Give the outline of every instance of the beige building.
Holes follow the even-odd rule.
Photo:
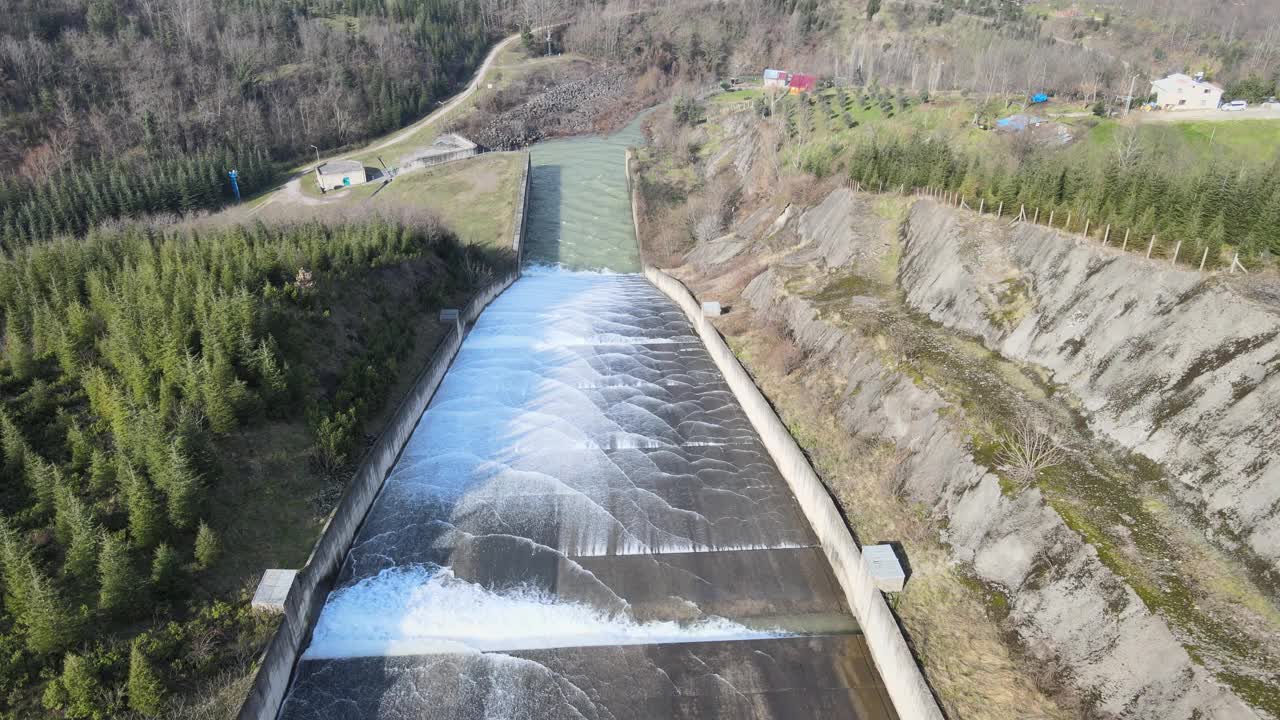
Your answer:
[[[361,162],[352,160],[342,160],[323,163],[316,167],[317,182],[322,189],[326,190],[337,189],[362,184],[368,180],[365,168]]]
[[[1222,101],[1223,89],[1211,83],[1183,74],[1177,73],[1152,83],[1152,91],[1157,95],[1156,106],[1166,110],[1216,109]]]

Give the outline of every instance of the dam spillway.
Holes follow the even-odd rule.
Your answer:
[[[487,308],[472,328],[357,535],[297,669],[280,717],[290,720],[450,718],[895,718],[850,610],[807,521],[755,432],[683,313],[639,274],[623,168],[623,148],[636,140],[634,126],[620,136],[549,143],[534,150],[525,274]]]

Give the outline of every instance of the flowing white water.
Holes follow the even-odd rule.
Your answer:
[[[768,472],[765,453],[682,313],[639,276],[611,273],[639,269],[622,158],[624,148],[639,137],[635,123],[619,136],[549,143],[534,149],[527,255],[532,267],[481,315],[403,452],[351,550],[340,588],[329,595],[305,658],[418,655],[759,638],[774,636],[701,611],[686,599],[671,598],[672,618],[639,623],[628,605],[574,558],[806,547],[813,541],[805,524],[786,512],[784,487]]]
[[[316,625],[280,714],[281,720],[617,720],[621,718],[700,718],[893,717],[866,710],[882,701],[883,689],[869,685],[865,649],[849,633],[855,626],[810,526],[754,430],[681,310],[635,272],[639,269],[624,168],[624,148],[639,138],[635,123],[621,136],[560,141],[534,148],[525,274],[486,309],[470,332],[360,528]]]
[[[364,656],[386,656],[489,651],[510,651],[547,648],[686,642],[774,637],[777,633],[755,631],[719,617],[686,624],[670,621],[637,623],[622,613],[609,614],[585,603],[567,602],[534,587],[515,588],[499,594],[455,577],[448,568],[433,570],[421,567],[391,569],[332,594],[314,631],[312,644],[304,656],[311,659]]]

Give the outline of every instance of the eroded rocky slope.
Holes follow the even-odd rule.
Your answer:
[[[1259,283],[1239,287],[1229,278],[1173,268],[1030,224],[1008,225],[965,215],[930,202],[919,202],[911,209],[900,278],[908,303],[944,326],[980,336],[986,346],[1009,358],[1038,364],[1080,399],[1091,428],[1162,465],[1204,522],[1223,541],[1256,557],[1260,576],[1273,587],[1280,586],[1280,371],[1280,308],[1258,295]]]
[[[998,596],[1000,624],[1028,661],[1050,664],[1092,715],[1137,718],[1263,718],[1276,707],[1277,614],[1269,576],[1276,559],[1276,443],[1267,435],[1280,405],[1275,313],[1261,292],[1113,253],[1040,228],[1008,225],[923,201],[879,200],[840,188],[809,209],[766,203],[734,226],[734,233],[695,248],[680,272],[695,290],[758,318],[746,326],[776,322],[804,357],[783,371],[805,377],[806,397],[851,436],[896,447],[902,502],[921,505],[948,553]],[[1072,459],[1038,483],[1022,488],[1003,475],[990,447],[1002,428],[1029,415],[1048,418]]]

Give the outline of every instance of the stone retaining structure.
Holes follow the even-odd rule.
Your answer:
[[[903,720],[942,720],[943,714],[893,615],[871,576],[868,567],[843,518],[805,454],[709,319],[704,316],[698,300],[681,282],[645,261],[643,246],[639,241],[638,204],[633,191],[630,204],[646,278],[681,308],[686,315],[792,491],[812,527],[857,620],[894,707]],[[628,151],[626,160],[628,187],[632,190],[632,153]]]
[[[376,441],[366,454],[346,488],[305,565],[298,573],[285,601],[282,621],[262,656],[249,693],[237,716],[239,720],[274,720],[285,698],[294,670],[346,555],[364,519],[466,337],[456,327],[449,330]],[[528,199],[528,177],[529,159],[526,153],[525,173],[518,189],[512,246],[517,258],[516,269],[478,292],[460,312],[460,326],[464,328],[475,321],[484,309],[519,277]]]

